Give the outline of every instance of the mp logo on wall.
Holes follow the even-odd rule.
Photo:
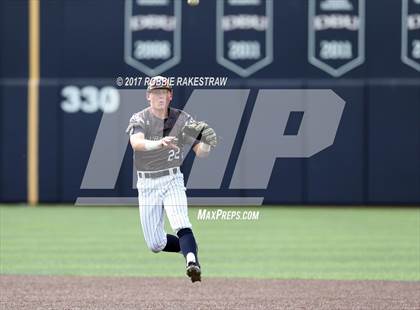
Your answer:
[[[420,71],[420,0],[402,0],[402,61],[409,66],[419,71]]]
[[[261,89],[255,98],[252,113],[247,124],[243,124],[243,119],[252,89],[202,89],[194,90],[183,108],[193,115],[205,115],[207,121],[223,139],[206,160],[194,160],[189,173],[186,186],[190,192],[189,197],[190,203],[204,205],[220,204],[225,205],[261,205],[268,191],[270,179],[282,176],[273,172],[277,158],[309,158],[328,148],[333,146],[346,102],[331,90],[306,89],[302,90]],[[127,120],[136,112],[149,106],[146,96],[147,89],[134,90],[120,90],[121,106],[115,113],[103,114],[82,181],[81,190],[94,190],[96,196],[99,192],[95,190],[117,190],[117,183],[121,173],[129,139],[120,120]],[[137,203],[137,197],[106,197],[102,196],[88,197],[84,196],[77,198],[77,204],[118,204]],[[272,131],[274,123],[279,132],[275,139],[266,139],[267,133]],[[244,139],[237,139],[241,123],[246,126]],[[301,114],[299,124],[292,130],[290,121]],[[137,188],[137,172],[133,171],[133,188]],[[186,155],[192,145],[188,145],[183,150]],[[110,137],[112,137],[112,147],[110,147]],[[172,158],[168,152],[168,162]]]
[[[125,63],[150,76],[159,74],[178,64],[181,58],[181,25],[182,1],[164,0],[125,0],[125,24],[124,51]]]
[[[308,29],[308,58],[310,63],[322,70],[335,77],[341,76],[364,63],[365,57],[365,0],[309,0]]]
[[[221,65],[230,70],[243,77],[247,77],[273,62],[273,0],[218,0],[217,5],[216,27],[217,43],[217,62]]]

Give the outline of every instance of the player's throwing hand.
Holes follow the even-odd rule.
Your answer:
[[[172,136],[165,136],[167,137],[163,137],[160,141],[163,147],[166,148],[179,149],[179,148],[176,144],[178,140],[176,137]]]

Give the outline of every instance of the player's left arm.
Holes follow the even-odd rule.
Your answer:
[[[213,128],[209,127],[206,123],[202,123],[203,125],[202,124],[203,129],[200,129],[201,124],[198,124],[198,130],[200,133],[198,137],[200,141],[201,142],[193,146],[193,149],[197,157],[206,157],[209,155],[211,148],[216,146],[217,142],[217,136]]]
[[[217,136],[215,130],[206,123],[202,121],[196,121],[190,116],[184,112],[184,114],[186,117],[185,123],[181,130],[181,135],[184,142],[188,143],[192,143],[192,148],[195,153],[197,157],[207,157],[212,149],[217,145]]]
[[[210,152],[211,148],[211,146],[205,143],[201,142],[200,142],[193,147],[193,151],[194,151],[197,157],[204,158],[208,156]]]

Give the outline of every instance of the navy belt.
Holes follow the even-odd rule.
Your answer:
[[[156,171],[147,172],[141,171],[137,171],[137,174],[139,178],[157,178],[170,175],[176,174],[181,170],[177,167],[173,168],[167,169],[166,170]]]

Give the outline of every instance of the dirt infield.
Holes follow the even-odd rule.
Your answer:
[[[201,283],[191,284],[187,278],[142,278],[50,276],[0,276],[0,309],[213,309],[378,309],[420,309],[420,282],[362,281],[291,280],[220,279],[206,279]]]

